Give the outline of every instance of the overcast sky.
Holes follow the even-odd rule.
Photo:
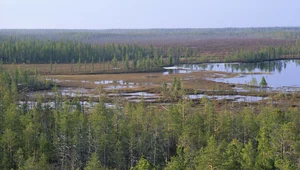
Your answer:
[[[78,29],[99,29],[122,28],[211,28],[234,27],[259,27],[282,26],[300,26],[300,0],[0,0],[0,28],[26,28],[30,29],[35,28]]]

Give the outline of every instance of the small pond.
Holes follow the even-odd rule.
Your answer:
[[[47,96],[53,96],[57,94],[61,94],[62,96],[79,97],[100,97],[100,95],[98,94],[94,94],[94,89],[79,88],[75,88],[67,87],[65,88],[59,88],[57,92],[49,91],[51,90],[45,91],[40,91],[30,92],[29,91],[28,96],[34,96],[38,95]]]
[[[203,99],[201,98],[206,97],[210,99],[219,100],[233,100],[235,102],[257,102],[259,101],[269,99],[266,97],[250,96],[234,95],[218,95],[210,96],[202,94],[198,94],[194,95],[187,95],[186,97],[190,99]]]
[[[219,78],[209,78],[217,82],[221,82],[238,84],[259,85],[260,82],[263,76],[270,87],[275,90],[290,90],[288,91],[300,90],[300,78],[298,78],[298,74],[300,74],[300,60],[278,60],[276,61],[271,61],[251,63],[216,63],[194,64],[187,64],[179,65],[179,68],[184,68],[194,72],[199,71],[214,71],[232,73],[239,73],[238,76],[231,78],[226,78],[226,76]]]
[[[84,101],[76,103],[82,106],[86,109],[91,109],[95,107],[95,106],[99,104],[99,102],[93,102]],[[18,104],[20,107],[26,104],[27,105],[29,109],[34,109],[32,108],[37,107],[38,102],[34,101],[19,101]],[[54,104],[56,103],[54,102],[42,102],[41,105],[42,107],[46,107],[47,106],[51,108],[53,108],[61,106],[66,103],[63,102]],[[104,103],[105,107],[110,108],[116,108],[118,107],[114,104],[110,103]],[[70,103],[68,104],[74,108],[77,106],[74,104]]]

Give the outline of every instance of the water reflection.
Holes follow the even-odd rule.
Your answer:
[[[193,71],[201,71],[205,70],[216,71],[230,72],[235,73],[240,73],[261,72],[276,72],[281,73],[282,70],[286,69],[291,65],[300,66],[300,60],[279,60],[277,61],[268,61],[264,62],[248,63],[214,63],[194,64],[184,64],[179,67],[181,67],[188,68]]]
[[[167,70],[163,72],[163,75],[174,74],[189,73],[191,72],[191,70],[185,67],[182,67],[175,66],[171,67],[164,67],[165,70]]]
[[[222,78],[210,79],[219,82],[231,83],[240,84],[248,84],[255,79],[258,85],[264,76],[269,86],[275,88],[289,87],[293,87],[300,88],[300,79],[297,77],[300,72],[300,60],[280,60],[276,61],[272,61],[252,63],[220,63],[194,64],[190,65],[186,64],[181,66],[187,68],[193,71],[198,71],[207,70],[224,72],[235,73],[240,73],[238,77],[230,78]]]

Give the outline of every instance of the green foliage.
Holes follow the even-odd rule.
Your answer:
[[[163,91],[166,91],[168,87],[167,83],[165,82],[163,82],[162,87]]]
[[[49,169],[53,168],[60,169],[176,169],[288,169],[297,169],[299,157],[299,126],[300,118],[298,108],[282,109],[269,105],[259,106],[255,109],[247,106],[241,111],[233,112],[217,109],[214,101],[204,98],[200,102],[199,107],[192,107],[193,103],[188,99],[182,98],[181,93],[176,93],[178,101],[166,106],[159,106],[142,103],[128,103],[121,108],[118,104],[115,108],[106,108],[103,99],[90,110],[83,109],[80,102],[80,98],[75,98],[71,100],[61,97],[57,88],[53,89],[55,103],[53,107],[48,106],[42,102],[45,98],[39,97],[36,104],[31,107],[26,102],[21,106],[17,105],[22,95],[18,92],[24,89],[26,83],[41,83],[32,76],[28,76],[16,69],[13,74],[0,71],[0,169]],[[166,82],[163,88],[164,93],[183,90],[181,79],[174,77],[173,83],[168,88]],[[25,85],[17,87],[16,82]]]
[[[174,91],[177,91],[182,89],[182,83],[181,78],[174,77],[172,83],[172,89],[170,90]]]
[[[241,158],[242,144],[238,141],[234,139],[233,139],[231,143],[228,144],[225,152],[223,157],[224,157],[225,160],[223,162],[222,167],[226,169],[241,169]]]
[[[258,85],[257,80],[254,76],[249,83],[250,86],[257,86]]]
[[[150,164],[144,156],[142,156],[135,167],[130,168],[130,170],[155,170],[155,167],[154,169],[153,165]]]
[[[267,87],[268,85],[264,77],[265,76],[263,76],[260,82],[260,86],[263,87]]]
[[[164,59],[162,55],[161,55],[160,59],[159,66],[163,66],[164,64]]]
[[[91,63],[92,61],[91,72],[94,73],[94,67],[95,69],[94,64],[94,57],[92,55],[92,59]]]
[[[52,61],[50,61],[50,73],[54,72],[53,71],[53,68]]]
[[[256,158],[255,167],[258,169],[273,169],[274,167],[274,160],[273,149],[270,145],[269,130],[268,128],[264,126],[265,127],[261,127],[258,138],[258,145],[257,150],[258,148],[258,153]]]
[[[125,69],[128,70],[129,70],[129,54],[127,52],[125,59]]]
[[[187,63],[193,61],[200,62],[208,62],[214,59],[201,53],[198,48],[192,49],[189,47],[169,47],[165,48],[157,47],[153,47],[153,45],[145,46],[133,44],[95,44],[94,39],[92,42],[80,40],[91,37],[84,32],[77,32],[83,37],[72,39],[72,33],[67,33],[63,35],[54,31],[52,34],[61,38],[53,39],[49,36],[44,37],[40,39],[31,34],[26,35],[26,38],[15,37],[14,34],[8,34],[11,36],[2,36],[0,43],[0,62],[5,64],[12,63],[50,63],[50,72],[54,72],[53,63],[73,63],[70,67],[71,72],[75,72],[74,65],[77,60],[77,71],[81,72],[81,60],[89,63],[93,63],[96,56],[101,63],[111,61],[114,68],[116,69],[118,61],[122,61],[124,71],[128,71],[132,67],[134,71],[139,69],[144,71],[153,70],[165,65],[176,65],[182,62]],[[281,58],[296,58],[300,53],[300,44],[298,40],[297,42],[274,47],[265,47],[255,50],[237,50],[232,52],[231,55],[222,56],[227,62],[234,61],[247,62],[273,60]],[[272,37],[296,37],[299,39],[299,30],[295,28],[269,28],[263,29],[261,28],[257,30],[247,29],[235,32],[236,30],[235,29],[215,30],[179,30],[168,32],[171,30],[165,30],[172,35],[176,35],[180,32],[186,32],[193,36],[215,36],[219,37],[224,35],[224,32],[228,33],[231,38],[233,34],[231,30],[239,36],[244,31],[251,33],[255,30],[258,31],[254,34],[265,34]],[[146,31],[146,36],[152,35]],[[94,72],[94,67],[92,66],[92,72]],[[89,33],[94,34],[98,35],[100,33]],[[136,35],[134,33],[129,36]],[[124,33],[122,30],[120,34]],[[106,68],[102,68],[104,71]]]
[[[112,60],[113,67],[116,68],[118,67],[118,63],[116,55],[115,54]]]
[[[81,59],[79,58],[77,64],[78,70],[80,73],[81,67]]]
[[[96,153],[93,153],[90,159],[87,164],[87,166],[83,169],[86,170],[103,170],[106,168],[103,168],[99,159]]]
[[[167,50],[156,48],[151,45],[149,47],[139,46],[135,44],[131,45],[130,44],[118,45],[113,44],[97,45],[75,41],[55,40],[38,40],[34,38],[24,39],[19,39],[9,37],[11,38],[4,38],[0,43],[0,59],[1,63],[50,63],[50,70],[53,71],[53,63],[71,63],[75,64],[75,61],[77,61],[77,70],[80,71],[81,67],[82,61],[90,62],[94,62],[94,58],[99,58],[99,63],[102,62],[112,61],[113,67],[117,67],[117,61],[123,61],[123,68],[129,70],[130,61],[135,60],[133,59],[139,60],[146,59],[148,55],[150,59],[155,58],[155,56],[167,56]],[[151,61],[152,65],[159,65],[158,59]],[[71,71],[75,71],[73,67],[71,67]],[[161,60],[160,64],[162,67],[163,63]]]
[[[87,62],[85,60],[84,65],[84,72],[86,72],[87,66]]]
[[[196,169],[201,169],[205,170],[216,169],[220,168],[222,164],[222,155],[220,151],[220,146],[218,146],[217,142],[213,136],[212,136],[208,139],[207,144],[207,146],[201,149],[199,154],[200,155],[195,158],[196,160]]]
[[[253,169],[255,162],[255,156],[256,154],[251,140],[250,139],[246,145],[245,143],[245,147],[242,150],[242,158],[241,162],[242,168],[246,170],[250,170]]]
[[[173,59],[171,55],[169,55],[168,58],[168,65],[173,65]]]
[[[182,147],[178,147],[177,150],[177,155],[171,158],[171,161],[166,165],[165,170],[183,170],[187,169],[187,168],[189,164],[189,160],[185,157],[184,148]]]

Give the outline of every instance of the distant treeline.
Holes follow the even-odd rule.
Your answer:
[[[83,62],[95,62],[112,61],[115,57],[115,59],[120,61],[125,60],[138,60],[149,57],[159,57],[172,56],[172,63],[178,63],[180,57],[185,56],[190,56],[194,53],[189,47],[184,49],[180,47],[175,48],[171,47],[165,48],[155,48],[151,45],[147,46],[139,46],[135,44],[132,45],[128,44],[125,45],[115,44],[93,45],[88,43],[84,43],[71,41],[46,41],[30,39],[31,40],[18,40],[13,38],[9,38],[0,42],[0,62],[5,63],[72,63],[80,61]]]
[[[216,38],[265,38],[288,39],[300,39],[300,27],[267,27],[263,28],[201,28],[194,29],[190,28],[182,29],[119,29],[97,30],[64,30],[42,29],[33,30],[15,29],[6,29],[0,30],[0,42],[2,37],[12,37],[22,39],[32,38],[36,39],[45,40],[53,40],[57,41],[60,40],[79,41],[81,42],[102,44],[107,43],[131,43],[129,44],[146,42],[151,43],[152,41],[163,40],[168,40],[172,41],[185,39],[190,40]]]
[[[273,60],[282,58],[287,57],[287,58],[292,57],[290,58],[296,57],[300,57],[300,42],[298,41],[294,44],[288,44],[284,46],[273,47],[269,47],[261,48],[260,50],[256,51],[246,50],[242,50],[229,57],[226,57],[224,58],[228,61],[236,61],[245,62],[258,61]]]
[[[177,64],[181,62],[196,62],[198,61],[209,62],[213,59],[203,55],[195,49],[179,47],[154,47],[151,45],[145,46],[141,46],[134,44],[112,44],[96,45],[73,41],[45,41],[33,39],[23,40],[19,40],[11,37],[1,41],[0,44],[0,62],[8,64],[13,63],[80,63],[89,62],[87,63],[106,62],[108,61],[113,63],[117,61],[121,61],[125,64],[127,61],[127,68],[135,68],[145,62],[146,59],[153,59],[151,65],[159,66]],[[272,60],[290,56],[291,57],[300,57],[300,43],[298,40],[296,43],[290,44],[286,44],[285,46],[269,47],[264,47],[256,51],[248,50],[240,50],[231,55],[225,56],[223,61],[235,61],[246,62],[257,61]]]

